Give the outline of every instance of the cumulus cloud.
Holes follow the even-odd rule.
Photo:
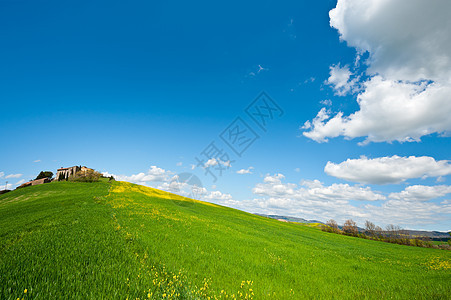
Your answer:
[[[273,175],[268,174],[264,177],[264,181],[265,183],[276,184],[281,184],[281,180],[285,178],[285,176],[284,175],[280,173],[277,173]]]
[[[326,100],[321,100],[320,102],[321,104],[326,106],[330,106],[332,105],[332,101],[329,99],[324,99]]]
[[[226,203],[230,200],[232,200],[232,196],[230,194],[219,192],[221,191],[209,191],[211,192],[207,192],[201,199],[206,201],[220,204],[222,203]]]
[[[10,174],[4,177],[7,179],[10,178],[19,178],[24,174]]]
[[[246,169],[241,169],[236,172],[236,173],[241,175],[248,174],[252,174],[252,170],[255,169],[251,166]]]
[[[330,76],[325,83],[332,86],[334,90],[336,95],[340,96],[344,96],[346,95],[356,88],[356,83],[357,85],[358,78],[351,79],[352,72],[349,70],[349,66],[345,65],[344,67],[340,67],[340,64],[336,65],[330,66]]]
[[[313,121],[311,126],[308,120],[302,129],[312,129],[302,134],[318,142],[327,142],[329,138],[341,136],[348,138],[366,137],[364,144],[371,142],[389,142],[393,141],[406,142],[419,141],[422,136],[434,133],[446,134],[451,128],[451,102],[449,98],[451,94],[451,86],[444,86],[437,83],[426,83],[416,84],[399,81],[384,80],[381,76],[375,76],[363,84],[365,91],[358,95],[357,100],[360,106],[360,110],[348,116],[344,116],[341,111],[334,116],[324,108],[320,111]]]
[[[218,161],[214,158],[210,158],[204,165],[205,169],[206,168],[218,165]]]
[[[451,77],[451,62],[450,58],[451,40],[449,33],[451,28],[451,20],[449,16],[451,9],[451,2],[446,0],[438,0],[431,2],[420,0],[399,1],[381,0],[364,1],[354,0],[339,0],[336,7],[330,11],[330,26],[338,30],[341,40],[346,41],[349,46],[354,47],[361,53],[368,52],[370,56],[368,61],[370,74],[383,74],[389,79],[395,79],[413,81],[424,79],[430,79],[435,80]]]
[[[415,185],[406,187],[403,191],[397,193],[390,193],[389,198],[397,200],[412,201],[427,201],[431,199],[442,197],[446,195],[451,193],[451,186],[442,185],[434,186]]]
[[[448,195],[451,191],[451,187],[443,185],[437,186],[410,186],[399,192],[385,195],[381,192],[373,190],[369,187],[364,187],[356,185],[352,186],[347,184],[332,184],[328,186],[317,180],[303,181],[299,184],[289,183],[283,183],[284,177],[278,174],[274,175],[267,175],[261,183],[256,184],[253,190],[256,198],[236,203],[235,207],[250,211],[263,213],[289,215],[312,219],[326,220],[332,217],[342,224],[347,218],[352,218],[357,221],[359,225],[363,226],[365,220],[370,220],[382,226],[393,223],[412,228],[429,224],[440,224],[449,220],[451,212],[451,203],[445,200],[439,203],[433,200]]]
[[[372,191],[370,187],[351,186],[347,184],[333,184],[329,186],[324,186],[319,180],[309,181],[303,181],[300,186],[292,183],[282,183],[283,175],[281,174],[277,174],[273,175],[266,175],[262,183],[257,184],[253,189],[253,193],[261,196],[265,196],[285,198],[290,198],[300,200],[312,201],[335,200],[354,200],[369,201],[384,200],[385,196]]]
[[[107,172],[104,172],[103,175],[108,177],[113,176],[117,180],[121,181],[125,181],[138,184],[146,185],[146,183],[155,182],[159,182],[168,181],[173,177],[173,172],[165,170],[156,166],[151,166],[149,170],[145,173],[143,172],[129,176],[125,175],[117,175],[111,174]]]
[[[214,158],[210,158],[204,165],[203,167],[206,169],[211,167],[221,165],[227,167],[225,168],[229,168],[232,166],[230,160],[228,161],[223,161],[219,159]],[[193,164],[192,167],[193,170],[195,168]]]
[[[430,201],[431,198],[427,199],[425,198],[418,202],[419,199],[404,199],[403,197],[399,197],[399,199],[391,199],[384,202],[381,206],[377,206],[370,204],[366,205],[361,209],[371,213],[371,220],[387,225],[389,223],[394,223],[401,224],[404,226],[435,224],[442,222],[446,225],[442,230],[449,230],[449,221],[451,217],[451,204],[445,201],[438,203]],[[400,195],[403,194],[408,198],[408,193],[401,192]],[[423,189],[427,189],[427,187],[423,187]]]
[[[426,156],[417,157],[413,156],[407,157],[402,157],[396,155],[389,157],[384,157],[369,159],[364,156],[358,159],[347,159],[346,161],[336,164],[329,161],[323,170],[329,175],[338,178],[354,182],[370,184],[388,184],[399,183],[411,178],[430,177],[436,177],[445,176],[451,174],[451,163],[447,160],[436,161],[434,158]]]
[[[308,122],[301,128],[308,130],[302,134],[318,142],[325,142],[330,138],[341,136],[348,138],[366,137],[365,142],[390,142],[394,141],[405,142],[419,141],[423,136],[435,133],[446,135],[451,131],[451,103],[450,99],[451,89],[451,21],[448,14],[451,9],[451,1],[439,0],[430,3],[422,0],[402,1],[375,0],[371,1],[347,0],[339,0],[335,9],[330,11],[330,25],[338,30],[341,39],[358,51],[358,57],[367,51],[368,55],[366,74],[370,77],[361,83],[362,91],[356,96],[360,109],[346,117],[341,111],[334,115],[326,111],[320,111],[312,123]],[[349,74],[341,69],[341,77],[336,76],[335,83],[344,83]]]

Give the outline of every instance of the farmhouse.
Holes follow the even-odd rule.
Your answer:
[[[58,169],[57,168],[57,173],[54,180],[57,181],[67,180],[70,176],[75,175],[81,168],[78,166],[74,166],[72,167],[64,168],[62,167]]]

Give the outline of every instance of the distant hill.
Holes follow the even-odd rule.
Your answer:
[[[206,202],[190,199],[155,189],[123,182],[80,183],[76,182],[54,182],[11,191],[0,196],[0,299],[200,299],[364,299],[447,299],[451,292],[451,251],[396,245],[329,233],[296,223],[282,222]]]

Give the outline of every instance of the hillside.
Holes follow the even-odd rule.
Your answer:
[[[150,188],[123,182],[76,183],[56,182],[13,191],[0,196],[0,299],[35,298],[45,299],[66,298],[93,299],[112,298],[116,299],[179,298],[183,299],[212,298],[298,299],[305,298],[421,298],[436,299],[449,297],[451,290],[451,252],[440,250],[396,245],[327,233],[303,225],[283,222],[208,203],[193,200]]]

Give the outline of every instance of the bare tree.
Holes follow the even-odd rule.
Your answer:
[[[383,234],[383,230],[380,226],[376,226],[375,230],[376,234],[378,237],[378,238],[382,238]]]
[[[390,224],[386,226],[386,234],[389,239],[394,241],[401,238],[401,231],[402,231],[401,227],[397,225]]]
[[[374,237],[376,233],[376,225],[368,220],[365,223],[365,230],[366,234],[372,237]]]
[[[346,234],[356,236],[358,235],[358,230],[356,222],[351,219],[347,219],[349,220],[346,220],[343,226],[343,230]]]

